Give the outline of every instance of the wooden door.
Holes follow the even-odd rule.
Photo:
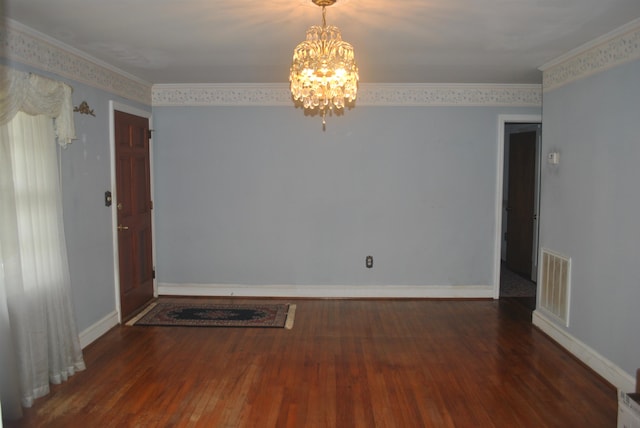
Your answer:
[[[533,240],[535,213],[535,177],[536,131],[511,134],[509,149],[508,204],[507,211],[506,264],[509,269],[526,277],[531,278],[533,248]]]
[[[153,283],[151,209],[152,205],[150,187],[150,160],[149,141],[150,135],[148,119],[115,110],[115,139],[118,239],[121,319],[128,319],[154,297]]]

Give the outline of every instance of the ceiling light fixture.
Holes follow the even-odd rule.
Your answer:
[[[306,31],[306,40],[301,43],[294,49],[293,60],[290,70],[290,88],[294,100],[301,102],[305,109],[319,109],[322,116],[324,130],[326,123],[325,119],[327,110],[344,108],[345,103],[355,101],[357,93],[359,76],[352,45],[342,40],[340,31],[336,26],[326,26],[326,7],[334,4],[337,0],[311,0],[315,4],[322,7],[322,26],[313,25]]]

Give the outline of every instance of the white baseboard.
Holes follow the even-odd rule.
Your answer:
[[[158,283],[158,295],[201,296],[212,296],[221,297],[225,296],[254,297],[323,298],[494,298],[493,286],[487,285],[455,286],[388,285],[249,285],[227,284],[184,284]]]
[[[114,311],[95,323],[91,326],[80,333],[79,336],[80,344],[83,349],[103,335],[112,328],[118,324],[118,313]]]
[[[534,310],[532,317],[532,323],[581,361],[621,391],[629,392],[635,390],[635,381],[634,377],[626,372],[609,360],[564,330],[543,313],[539,310]]]

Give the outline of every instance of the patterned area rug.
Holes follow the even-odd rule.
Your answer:
[[[152,304],[139,315],[127,323],[127,325],[154,326],[182,326],[205,327],[249,327],[272,328],[292,328],[295,314],[295,305],[281,304],[226,304],[157,302]]]

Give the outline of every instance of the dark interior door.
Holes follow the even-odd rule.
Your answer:
[[[536,132],[530,131],[512,134],[510,138],[509,149],[508,202],[507,213],[506,262],[509,269],[531,279],[535,204],[535,174]]]
[[[134,314],[153,298],[152,234],[151,219],[150,164],[149,141],[150,135],[148,119],[122,112],[115,111],[115,137],[118,237],[120,292],[121,318],[125,319]]]

